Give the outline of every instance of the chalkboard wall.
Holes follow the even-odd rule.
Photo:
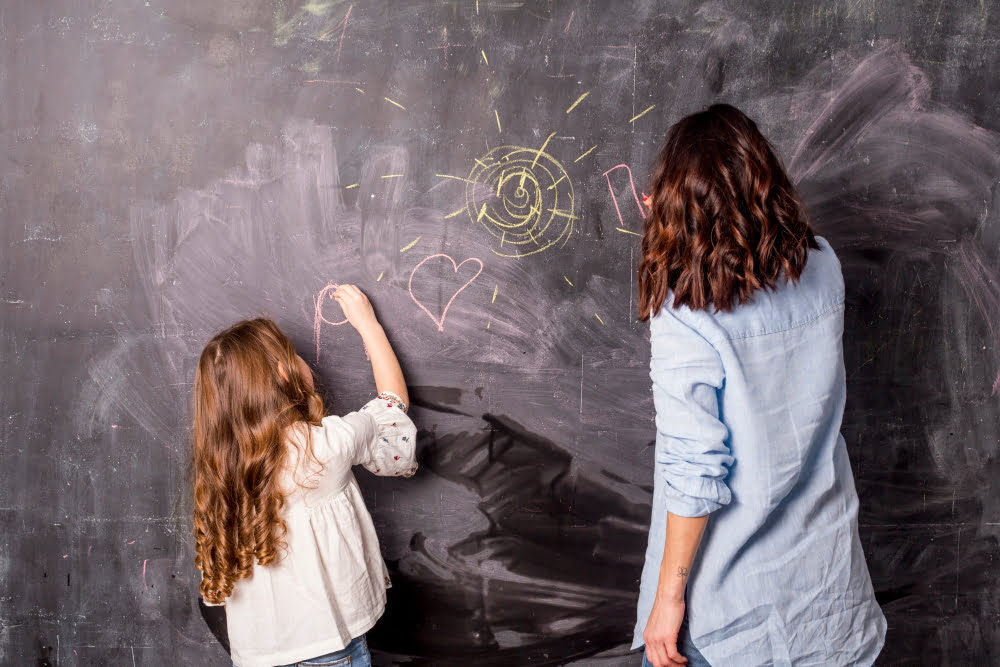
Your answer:
[[[0,5],[0,364],[0,665],[224,665],[228,657],[198,605],[189,502],[189,395],[197,353],[215,330],[258,313],[275,318],[318,372],[332,411],[352,411],[373,394],[363,348],[329,297],[328,285],[354,281],[370,295],[399,353],[412,388],[421,470],[411,481],[359,476],[395,582],[385,618],[369,637],[379,665],[635,665],[628,651],[651,499],[653,430],[646,326],[636,321],[635,284],[641,197],[662,138],[671,122],[714,101],[733,102],[757,120],[786,161],[817,231],[831,242],[843,262],[848,302],[845,341],[849,397],[844,427],[861,501],[861,537],[889,629],[883,664],[997,664],[1000,660],[1000,192],[1000,4],[993,0],[694,1],[324,0],[8,0]],[[523,220],[537,220],[540,233],[521,233]]]

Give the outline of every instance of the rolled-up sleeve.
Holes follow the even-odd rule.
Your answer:
[[[718,394],[723,385],[725,374],[718,352],[706,339],[664,307],[651,323],[651,367],[657,431],[656,441],[655,472],[664,484],[667,511],[679,516],[690,517],[704,516],[729,503],[732,497],[725,479],[734,460],[727,445],[728,429],[720,420]]]

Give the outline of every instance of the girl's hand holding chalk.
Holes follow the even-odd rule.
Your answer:
[[[374,327],[378,325],[378,321],[367,297],[357,286],[350,284],[338,285],[333,296],[342,309],[347,320],[357,331],[363,335]]]

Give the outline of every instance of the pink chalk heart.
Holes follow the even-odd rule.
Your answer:
[[[433,255],[427,257],[417,264],[412,271],[409,282],[409,291],[411,298],[434,322],[437,326],[439,331],[443,331],[443,326],[448,310],[459,294],[474,281],[483,270],[483,262],[477,258],[469,258],[457,264],[452,257],[446,254],[441,253]],[[478,264],[478,269],[472,277],[458,288],[450,298],[444,308],[439,319],[423,304],[416,298],[413,292],[413,285],[414,277],[419,269],[429,260],[436,258],[444,258],[451,262],[456,274],[461,267],[468,262],[473,262]]]

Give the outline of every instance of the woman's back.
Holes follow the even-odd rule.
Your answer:
[[[652,374],[657,415],[656,468],[652,521],[637,618],[644,621],[652,607],[662,557],[667,513],[692,517],[713,513],[691,573],[686,601],[691,635],[700,652],[713,664],[871,664],[881,648],[886,624],[874,597],[857,530],[857,495],[840,427],[846,392],[842,345],[844,290],[839,262],[826,241],[818,238],[819,249],[811,250],[798,284],[783,283],[726,312],[673,307],[669,300],[651,320]],[[642,622],[636,629],[635,646],[642,645]]]

